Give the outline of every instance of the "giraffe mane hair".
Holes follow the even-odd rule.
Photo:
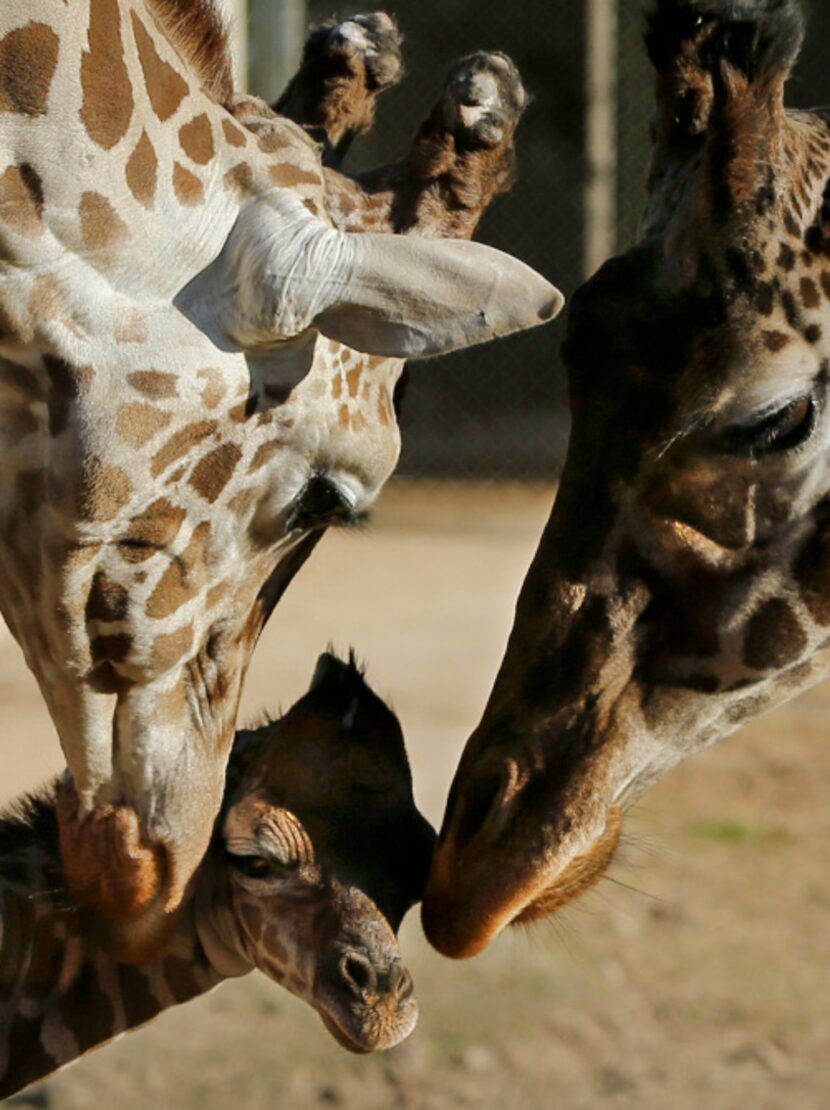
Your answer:
[[[750,83],[763,82],[786,76],[796,60],[804,37],[804,22],[799,0],[658,0],[647,18],[646,43],[649,56],[658,73],[670,69],[686,56],[685,69],[697,67],[710,75],[725,62],[745,76]],[[689,58],[690,47],[696,57]]]
[[[11,802],[0,811],[0,858],[11,860],[19,857],[29,849],[36,848],[39,854],[51,862],[59,873],[62,869],[59,851],[59,836],[56,806],[56,795],[57,779],[38,791],[25,794]]]
[[[228,28],[225,20],[212,0],[148,0],[150,8],[189,64],[194,68],[201,78],[204,91],[221,104],[227,104],[233,99],[235,86]]]

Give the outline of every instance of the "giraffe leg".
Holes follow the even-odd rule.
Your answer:
[[[361,231],[413,232],[431,237],[470,238],[491,201],[512,186],[515,176],[515,131],[528,99],[518,71],[506,54],[481,52],[462,59],[450,68],[440,99],[418,131],[408,156],[401,162],[371,171],[353,180],[329,171],[328,179],[332,211],[337,225],[344,230]]]
[[[305,128],[324,148],[324,164],[338,165],[356,136],[367,132],[373,125],[378,95],[399,81],[402,74],[401,36],[395,21],[383,11],[351,17],[339,22],[330,21],[313,31],[306,43],[300,68],[276,104],[275,110]]]

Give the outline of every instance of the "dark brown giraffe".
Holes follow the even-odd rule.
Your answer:
[[[671,766],[824,677],[830,664],[830,227],[830,113],[784,110],[783,89],[801,44],[802,20],[796,0],[659,0],[648,22],[647,46],[658,75],[655,144],[642,237],[634,248],[607,263],[574,297],[564,345],[573,415],[571,442],[556,504],[523,587],[507,652],[481,723],[467,745],[453,784],[423,909],[428,936],[441,951],[458,957],[476,953],[504,926],[549,913],[596,881],[614,854],[623,810]]]

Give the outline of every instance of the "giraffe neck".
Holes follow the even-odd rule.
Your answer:
[[[146,1023],[162,1011],[211,990],[227,976],[227,962],[218,971],[207,955],[198,934],[192,909],[183,913],[179,926],[161,956],[138,967],[117,963],[108,953],[102,941],[103,933],[94,916],[69,900],[61,870],[54,798],[46,796],[27,802],[17,815],[0,820],[0,1099],[5,1098],[121,1034]]]

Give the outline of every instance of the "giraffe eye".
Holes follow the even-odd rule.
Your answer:
[[[727,451],[756,458],[768,453],[787,451],[799,446],[808,439],[815,426],[815,405],[812,393],[797,399],[752,425],[741,425],[728,429],[724,437],[724,446]]]
[[[287,877],[296,871],[299,866],[299,860],[292,860],[284,861],[273,858],[254,855],[237,855],[228,851],[227,858],[229,863],[232,868],[248,877],[262,879],[280,878]]]

